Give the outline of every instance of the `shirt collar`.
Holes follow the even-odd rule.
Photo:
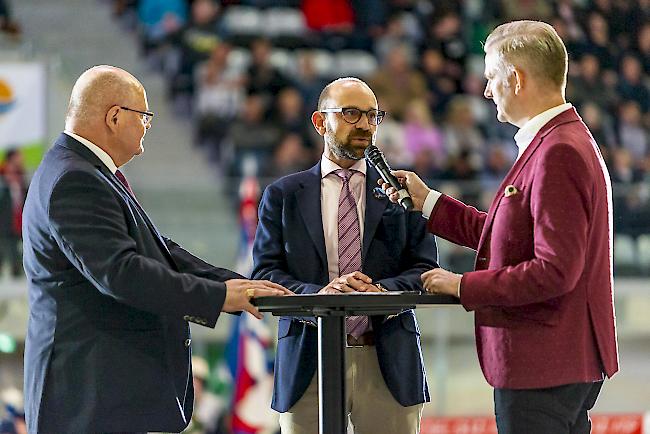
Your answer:
[[[343,169],[337,164],[328,158],[323,154],[321,160],[321,177],[323,178],[337,170]],[[366,175],[367,167],[365,159],[362,158],[354,163],[349,169],[361,173],[365,176]]]
[[[515,135],[514,138],[519,150],[519,155],[521,155],[544,125],[545,125],[552,119],[561,113],[571,108],[573,104],[569,103],[565,103],[549,109],[539,114],[527,121]]]
[[[85,146],[98,157],[107,168],[114,174],[116,173],[117,167],[111,157],[102,149],[90,141],[76,134],[66,130],[64,130],[64,133],[80,142]]]

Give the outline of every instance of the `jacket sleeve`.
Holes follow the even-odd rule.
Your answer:
[[[264,279],[277,283],[298,294],[310,294],[317,293],[323,286],[298,280],[287,272],[288,268],[284,251],[284,245],[282,233],[282,218],[283,200],[282,191],[273,184],[265,189],[259,208],[259,220],[253,247],[253,254],[254,268],[252,273],[253,279]]]
[[[478,246],[483,228],[487,217],[487,213],[479,211],[475,208],[467,205],[449,196],[443,194],[438,200],[432,212],[428,222],[428,227],[430,232],[456,244],[476,250]]]
[[[580,153],[572,146],[560,143],[549,147],[540,157],[531,186],[531,211],[533,222],[534,258],[518,264],[497,269],[464,273],[461,284],[461,303],[469,310],[485,306],[519,306],[546,301],[563,295],[573,290],[585,266],[593,187],[593,173]]]
[[[53,236],[61,250],[74,267],[102,293],[132,307],[160,315],[182,318],[188,316],[206,319],[204,325],[214,327],[225,299],[225,284],[172,270],[170,266],[138,252],[135,240],[129,234],[130,224],[117,198],[107,185],[88,172],[72,171],[63,175],[54,185],[47,208]]]
[[[230,279],[245,279],[246,277],[230,270],[214,266],[195,256],[170,239],[164,238],[165,243],[168,248],[171,255],[180,272],[185,273],[219,282],[224,282]]]

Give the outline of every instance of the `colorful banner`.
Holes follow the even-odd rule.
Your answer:
[[[4,63],[0,62],[0,151],[16,147],[25,148],[23,147],[44,146],[47,133],[46,102],[46,72],[43,64],[34,62],[12,62]]]
[[[442,417],[440,418],[424,418],[422,421],[421,434],[497,434],[496,425],[494,417]],[[591,415],[592,423],[591,434],[650,434],[650,418],[647,414],[636,413],[632,414],[599,414]]]

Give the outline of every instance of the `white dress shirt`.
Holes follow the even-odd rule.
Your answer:
[[[117,170],[117,166],[112,159],[106,152],[96,145],[90,141],[76,134],[66,130],[64,130],[64,133],[80,142],[96,155],[111,172],[111,173],[115,174]]]
[[[333,172],[342,168],[338,165],[323,155],[321,161],[321,212],[328,266],[329,281],[339,277],[338,240],[338,219],[339,199],[344,181]],[[349,168],[354,173],[350,179],[350,189],[357,203],[357,211],[359,220],[361,241],[363,240],[364,228],[366,185],[365,179],[367,168],[365,159],[361,159]]]

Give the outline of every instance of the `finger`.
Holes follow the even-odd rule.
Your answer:
[[[368,285],[366,288],[366,292],[382,292],[382,290],[378,287],[374,285]]]
[[[403,170],[394,170],[391,172],[395,177],[400,178],[402,178],[406,180],[412,172],[407,171]]]
[[[249,303],[244,304],[244,310],[250,313],[258,319],[262,320],[263,316],[263,315],[256,307]]]
[[[372,283],[372,279],[367,275],[359,271],[357,271],[353,273],[353,277],[355,277],[355,278],[366,282],[367,283]]]
[[[286,288],[274,282],[266,280],[260,281],[262,283],[266,286],[269,287],[280,290],[285,290]]]
[[[343,284],[342,284],[339,290],[342,292],[346,293],[355,291],[355,289],[347,284],[345,283]]]
[[[285,292],[280,290],[275,289],[271,289],[263,288],[261,289],[256,289],[254,294],[253,297],[258,298],[258,297],[273,296],[281,296],[285,295]]]

